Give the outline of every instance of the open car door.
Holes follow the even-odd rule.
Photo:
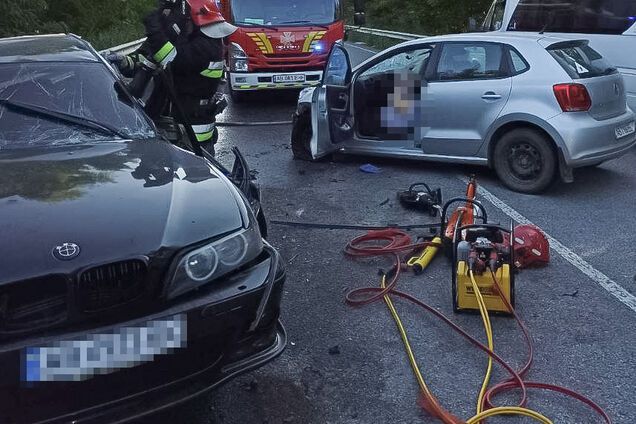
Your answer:
[[[311,141],[311,153],[313,159],[318,159],[331,153],[341,148],[343,143],[353,138],[353,119],[351,109],[351,92],[352,68],[348,53],[342,45],[336,44],[331,52],[323,79],[322,89],[324,93],[324,104],[319,97],[319,125],[323,122],[320,117],[326,115],[326,121],[329,131],[318,131],[318,136]]]

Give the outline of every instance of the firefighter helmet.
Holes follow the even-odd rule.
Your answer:
[[[237,27],[227,23],[220,11],[215,0],[187,0],[191,10],[192,21],[205,35],[211,38],[223,38],[229,36],[237,30]]]
[[[546,237],[540,229],[532,225],[519,225],[514,230],[514,247],[515,261],[518,267],[523,268],[534,266],[542,266],[547,264],[550,260],[549,243]]]

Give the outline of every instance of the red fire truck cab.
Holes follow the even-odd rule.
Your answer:
[[[321,84],[323,71],[330,52],[334,44],[343,40],[345,31],[344,22],[343,0],[220,0],[220,6],[226,20],[240,29],[228,38],[227,55],[228,74],[227,78],[232,98],[238,98],[245,91],[310,87]]]

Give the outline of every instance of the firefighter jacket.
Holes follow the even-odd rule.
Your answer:
[[[189,10],[178,8],[171,9],[158,9],[147,16],[144,21],[146,29],[147,41],[154,62],[165,67],[170,62],[176,90],[178,94],[208,98],[215,94],[224,72],[223,57],[223,39],[213,39],[206,36],[197,28],[193,26],[189,18]]]

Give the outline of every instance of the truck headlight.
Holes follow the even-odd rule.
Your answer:
[[[179,258],[171,279],[166,288],[166,294],[168,298],[173,298],[187,292],[214,281],[254,259],[262,252],[263,244],[261,236],[256,225],[252,224],[250,227],[185,253]]]
[[[248,70],[248,61],[245,59],[231,59],[230,62],[230,67],[231,71],[238,72],[247,72]]]
[[[246,53],[242,47],[238,43],[232,42],[229,47],[229,54],[230,70],[236,72],[248,72],[248,58]]]

